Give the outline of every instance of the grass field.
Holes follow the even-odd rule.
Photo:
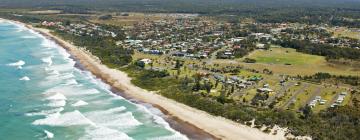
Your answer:
[[[314,64],[325,63],[326,61],[324,57],[306,54],[297,52],[293,49],[286,48],[274,47],[267,51],[268,50],[257,50],[250,54],[248,57],[254,59],[259,63],[276,64],[282,64],[301,65],[309,65]]]
[[[165,18],[163,15],[157,14],[153,14],[135,13],[129,13],[128,12],[129,16],[121,16],[113,15],[113,18],[108,20],[100,20],[99,21],[98,16],[93,16],[90,20],[91,22],[105,24],[120,26],[131,26],[136,23],[138,22],[147,21],[159,20]]]
[[[340,28],[336,29],[330,29],[331,32],[333,32],[335,37],[347,37],[356,39],[360,39],[360,32],[357,32],[349,30],[346,28]]]
[[[360,75],[360,70],[354,67],[346,65],[340,65],[327,62],[324,57],[320,56],[306,54],[298,52],[294,49],[277,47],[272,47],[271,50],[256,50],[247,56],[246,57],[251,58],[257,60],[257,63],[244,63],[242,59],[237,59],[236,62],[249,68],[258,70],[262,70],[265,68],[272,70],[275,74],[299,75],[310,75],[314,74],[318,72],[325,72],[337,75]],[[227,60],[222,60],[221,64],[222,63],[226,63]],[[230,59],[228,63],[235,63]]]

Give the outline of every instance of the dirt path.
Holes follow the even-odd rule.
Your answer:
[[[283,108],[287,108],[293,101],[294,103],[294,99],[296,102],[296,97],[300,94],[304,92],[306,88],[307,89],[309,86],[309,84],[305,83],[304,84],[302,87],[303,88],[301,88],[295,92],[289,100],[287,100],[287,102],[281,107]]]
[[[267,105],[271,104],[276,98],[276,97],[280,97],[284,96],[284,94],[286,91],[287,90],[292,86],[295,85],[295,82],[289,82],[281,88],[276,95],[272,96],[271,95],[267,101],[266,100]]]
[[[317,87],[317,89],[313,92],[311,97],[307,100],[306,104],[310,104],[311,101],[315,99],[316,96],[320,96],[321,94],[321,87]]]

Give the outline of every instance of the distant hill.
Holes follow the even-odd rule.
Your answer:
[[[353,8],[360,9],[360,0],[0,0],[0,7],[43,8],[57,8],[74,7],[94,9],[101,9],[127,11],[158,11],[181,12],[216,12],[226,10],[250,10],[253,8],[274,8],[289,7],[306,8],[310,7],[343,8]]]

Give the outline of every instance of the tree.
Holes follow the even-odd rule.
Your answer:
[[[176,60],[175,67],[177,69],[179,69],[181,66],[180,60]]]
[[[70,26],[71,22],[68,20],[67,19],[64,23],[65,26]]]
[[[218,86],[219,81],[217,79],[215,82],[215,88],[219,87]]]
[[[302,112],[304,116],[305,119],[307,119],[311,116],[313,112],[312,113],[312,108],[308,105],[306,105],[302,110]]]
[[[181,70],[179,69],[177,69],[177,75],[179,76],[181,74]]]
[[[211,90],[212,86],[210,82],[205,82],[204,87],[209,95],[210,91],[211,93]]]
[[[234,93],[235,89],[235,88],[234,84],[233,84],[230,91],[232,93]]]
[[[269,44],[265,44],[264,48],[265,50],[269,50],[271,47],[271,45]]]
[[[195,74],[194,76],[195,84],[193,87],[193,91],[199,91],[201,87],[200,80],[201,82],[201,76],[199,74]]]
[[[136,64],[136,66],[143,68],[145,67],[145,63],[142,61],[137,61]]]
[[[152,71],[153,67],[153,62],[149,63],[149,64],[151,68]]]
[[[256,63],[256,60],[254,59],[249,58],[245,58],[244,61],[246,63]]]

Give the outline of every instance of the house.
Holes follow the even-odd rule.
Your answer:
[[[265,49],[265,44],[260,43],[256,45],[256,48],[259,49]]]
[[[145,64],[149,64],[153,62],[152,61],[151,59],[145,59],[147,58],[139,60]]]
[[[316,106],[317,101],[316,100],[312,100],[309,104],[310,107],[312,108]]]
[[[240,80],[240,78],[236,76],[231,76],[230,79],[236,82],[239,82]]]
[[[272,89],[268,88],[258,88],[257,91],[259,92],[266,93],[270,94],[274,92]]]
[[[246,88],[247,86],[245,84],[241,83],[242,84],[238,84],[237,87],[242,88]]]
[[[173,56],[180,57],[184,57],[186,55],[184,54],[186,53],[176,52],[171,55]]]
[[[319,102],[320,105],[324,105],[327,101],[328,100],[321,99]]]
[[[334,103],[329,107],[333,108],[339,105],[340,104]]]
[[[44,22],[40,23],[44,26],[48,26],[48,27],[57,25],[53,22],[42,21]]]
[[[259,81],[263,79],[261,77],[257,77],[256,76],[249,78],[248,81]]]
[[[217,81],[225,82],[225,80],[224,76],[217,74],[215,74],[214,77]]]
[[[321,100],[321,96],[316,96],[314,100],[315,101],[320,101]]]
[[[263,88],[269,88],[269,84],[265,84],[264,83]]]
[[[231,38],[230,41],[234,43],[235,42],[239,42],[245,39],[244,37],[238,37],[234,38]]]
[[[346,92],[341,92],[343,93],[340,93],[335,103],[339,104],[340,105],[344,100],[347,94]]]

